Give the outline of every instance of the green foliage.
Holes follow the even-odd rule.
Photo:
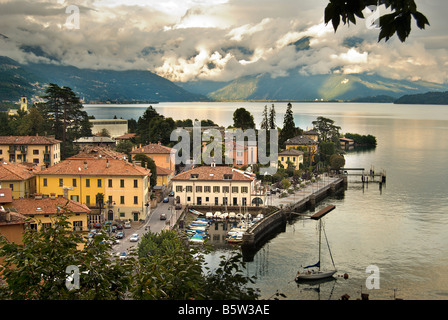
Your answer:
[[[234,111],[233,116],[233,126],[236,128],[240,128],[243,130],[249,129],[253,129],[255,128],[255,124],[254,119],[252,114],[244,108],[239,108]]]
[[[345,163],[345,159],[343,155],[335,154],[333,154],[330,158],[330,165],[332,169],[339,169],[343,167],[344,167]]]
[[[314,129],[315,130],[319,133],[319,137],[321,141],[327,142],[335,140],[334,138],[338,139],[339,137],[339,131],[341,127],[334,125],[334,120],[320,116],[319,116],[316,121],[311,122],[313,123]]]
[[[279,137],[279,146],[283,146],[286,140],[290,139],[298,134],[298,130],[295,125],[292,109],[292,104],[288,102],[286,111],[284,117],[283,126],[280,132]]]
[[[355,144],[359,146],[366,146],[373,147],[377,145],[377,142],[376,137],[369,134],[370,135],[364,135],[349,133],[344,134],[345,138],[346,138],[354,140]]]
[[[149,106],[138,120],[137,123],[137,129],[136,131],[142,144],[155,143],[161,142],[162,144],[166,145],[170,143],[170,137],[171,133],[176,127],[174,120],[171,118],[166,118],[158,113],[152,106]]]
[[[53,220],[51,226],[38,225],[38,230],[34,230],[27,226],[23,236],[23,244],[10,243],[2,236],[0,240],[0,256],[4,258],[1,273],[7,285],[1,287],[0,298],[18,300],[50,300],[83,299],[123,299],[131,282],[132,259],[125,261],[110,258],[110,245],[102,241],[109,239],[106,235],[94,237],[94,241],[88,243],[80,233],[74,232],[71,224],[68,220],[69,216],[74,214],[63,207],[61,211]],[[66,270],[68,266],[78,266],[80,273],[80,289],[68,290],[66,283],[67,275]]]
[[[146,233],[140,242],[138,250],[138,255],[140,263],[136,278],[136,283],[132,290],[132,298],[137,299],[196,299],[256,299],[258,295],[255,289],[245,287],[252,279],[245,276],[242,271],[244,267],[240,255],[235,254],[228,258],[222,257],[218,268],[212,271],[207,267],[203,269],[204,257],[198,248],[191,247],[174,231],[163,231],[159,234]]]
[[[414,0],[388,0],[380,2],[393,12],[380,16],[379,23],[380,31],[378,41],[385,39],[386,42],[396,33],[400,41],[404,43],[411,31],[411,20],[414,18],[418,27],[424,30],[426,25],[429,25],[429,21],[423,14],[418,11]],[[324,20],[327,25],[331,20],[334,30],[336,31],[341,21],[345,24],[356,23],[356,17],[363,19],[364,17],[362,11],[369,6],[378,6],[378,0],[330,0],[324,12]]]
[[[141,161],[142,168],[143,166],[144,168],[146,163],[147,168],[151,171],[150,184],[151,186],[155,186],[157,183],[157,167],[153,159],[150,158],[144,154],[136,154],[133,159],[137,161]]]

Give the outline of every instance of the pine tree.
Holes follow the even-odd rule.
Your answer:
[[[272,106],[270,110],[269,117],[269,129],[276,129],[276,124],[275,117],[276,119],[276,114],[274,106],[274,104],[272,104]]]
[[[291,103],[288,103],[286,112],[285,114],[283,123],[283,127],[280,133],[279,140],[279,145],[282,147],[286,140],[293,137],[297,134],[297,130],[295,125],[294,120]]]
[[[262,121],[260,127],[263,130],[268,130],[269,128],[269,121],[268,117],[267,104],[264,108],[264,110],[262,116]]]

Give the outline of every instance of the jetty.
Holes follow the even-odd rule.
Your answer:
[[[298,215],[307,210],[314,211],[316,204],[328,196],[336,193],[341,190],[345,190],[347,186],[347,177],[343,175],[334,176],[325,174],[316,181],[297,191],[293,194],[290,194],[286,197],[281,197],[274,195],[268,196],[272,198],[266,200],[267,205],[278,207],[276,211],[259,222],[247,230],[243,235],[242,248],[247,251],[256,250],[259,244],[270,235],[273,231],[286,224],[286,221],[293,215]]]

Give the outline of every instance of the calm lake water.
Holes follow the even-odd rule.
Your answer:
[[[376,104],[364,103],[292,103],[296,125],[304,129],[311,128],[312,122],[319,116],[330,118],[346,133],[372,134],[377,137],[378,147],[373,150],[346,154],[346,167],[362,167],[368,170],[373,166],[375,171],[386,170],[387,182],[382,189],[375,182],[362,186],[359,178],[349,178],[348,188],[342,196],[325,199],[315,210],[332,203],[337,208],[324,218],[324,225],[338,272],[335,281],[308,285],[295,283],[293,279],[300,266],[317,263],[317,224],[314,220],[296,219],[286,226],[286,230],[265,244],[256,254],[252,262],[247,263],[247,274],[257,276],[256,285],[261,290],[262,298],[269,298],[278,290],[286,295],[289,300],[312,299],[338,299],[345,293],[353,299],[359,298],[361,292],[369,294],[371,299],[392,299],[395,293],[398,298],[423,300],[432,299],[440,300],[448,299],[448,177],[446,168],[448,157],[448,106]],[[210,119],[219,125],[227,126],[233,123],[232,116],[234,109],[244,107],[253,114],[258,128],[264,106],[270,107],[272,103],[202,103],[163,103],[152,105],[158,112],[174,119]],[[149,105],[85,105],[86,111],[99,119],[118,117],[138,119]],[[368,290],[366,286],[366,268],[372,265],[379,267],[380,288]],[[275,102],[278,126],[282,127],[286,103]],[[206,258],[212,266],[221,254],[229,254],[224,249]],[[332,263],[324,249],[322,264]],[[338,276],[345,273],[349,275],[348,280]]]

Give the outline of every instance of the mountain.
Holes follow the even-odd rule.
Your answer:
[[[8,101],[17,102],[22,95],[30,97],[38,93],[42,93],[40,85],[39,87],[40,82],[44,81],[44,77],[38,76],[22,66],[17,62],[7,57],[0,56],[0,101]]]
[[[216,100],[289,100],[293,101],[336,100],[344,100],[348,101],[365,97],[386,96],[396,99],[404,95],[422,93],[429,91],[433,91],[448,90],[448,86],[422,81],[416,81],[398,80],[390,79],[373,74],[336,74],[303,75],[296,70],[290,72],[288,76],[274,78],[267,74],[260,74],[253,76],[248,76],[237,79],[217,90],[207,93],[207,96]]]
[[[448,105],[448,91],[444,91],[446,92],[429,92],[421,94],[409,95],[405,95],[394,101],[396,102],[393,103],[400,104],[429,104]]]
[[[69,87],[87,102],[94,101],[126,102],[149,101],[200,101],[209,100],[205,96],[189,92],[170,81],[149,71],[132,70],[122,71],[84,69],[56,64],[32,64],[22,65],[7,57],[0,57],[0,101],[17,101],[21,95],[32,96],[40,96],[44,90],[44,85],[51,83]]]

